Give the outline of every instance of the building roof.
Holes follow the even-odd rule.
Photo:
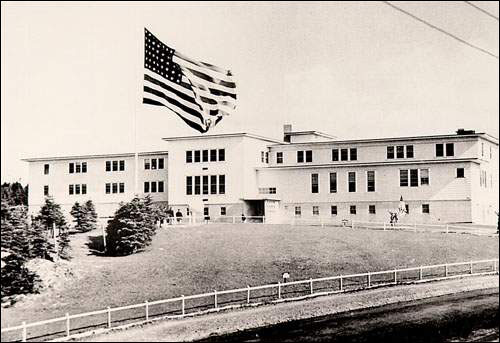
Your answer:
[[[486,133],[476,133],[472,134],[456,134],[434,135],[417,136],[397,137],[381,138],[363,139],[341,140],[318,141],[310,142],[285,143],[272,145],[270,146],[287,145],[302,145],[313,144],[317,145],[324,144],[351,144],[366,143],[389,142],[407,141],[414,140],[425,140],[448,139],[454,139],[471,138],[480,137],[494,144],[498,145],[498,139]]]
[[[299,135],[314,135],[323,137],[331,139],[334,139],[338,137],[328,134],[318,131],[312,130],[310,131],[294,131],[286,132],[283,134],[288,135],[296,136]]]
[[[46,157],[28,158],[22,159],[22,161],[29,162],[53,161],[80,159],[108,158],[131,157],[135,156],[135,153],[118,153],[114,154],[100,154],[78,155],[67,156],[51,157]],[[153,151],[151,152],[139,152],[138,155],[141,156],[159,155],[159,154],[163,155],[168,154],[168,151]]]
[[[275,143],[283,143],[283,141],[275,139],[257,135],[249,133],[229,133],[227,134],[222,134],[204,135],[188,136],[184,136],[170,137],[162,138],[162,140],[166,141],[189,140],[200,139],[219,138],[242,137],[248,137],[256,139],[261,140],[267,141]]]

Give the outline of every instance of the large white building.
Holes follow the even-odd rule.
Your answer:
[[[45,195],[53,196],[68,214],[75,201],[82,202],[92,198],[100,217],[112,216],[121,201],[131,200],[135,193],[137,171],[137,193],[140,197],[150,193],[154,201],[165,203],[186,215],[188,211],[213,217],[245,214],[263,216],[270,222],[279,222],[286,218],[334,217],[340,219],[387,221],[389,210],[397,209],[401,196],[405,201],[408,213],[404,220],[421,223],[471,222],[481,224],[495,224],[497,220],[499,190],[498,177],[498,140],[486,133],[458,130],[457,134],[376,139],[338,140],[333,136],[315,131],[292,131],[291,125],[285,125],[283,141],[244,133],[165,138],[165,151],[140,153],[136,170],[134,154],[97,155],[25,159],[29,164],[29,206],[32,213],[37,212],[43,203]]]

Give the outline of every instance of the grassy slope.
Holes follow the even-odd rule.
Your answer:
[[[67,312],[76,313],[152,300],[219,290],[271,283],[279,280],[283,271],[290,272],[292,280],[349,273],[381,270],[402,267],[493,258],[498,257],[498,238],[451,234],[432,234],[422,233],[301,227],[254,224],[237,225],[217,225],[182,228],[163,229],[157,235],[152,246],[145,252],[125,257],[102,257],[89,255],[86,245],[87,234],[73,236],[74,259],[70,262],[80,278],[76,280],[69,280],[63,289],[53,293],[40,296],[28,303],[20,303],[11,308],[2,309],[2,327],[19,324],[23,320],[31,322],[63,315]],[[99,235],[91,232],[91,236]]]

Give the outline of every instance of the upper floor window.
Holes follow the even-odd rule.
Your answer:
[[[337,149],[332,149],[332,161],[339,161],[339,150]]]
[[[187,176],[186,179],[186,194],[188,195],[192,195],[193,192],[192,187],[192,176]]]
[[[367,171],[367,191],[370,192],[375,192],[375,171]]]
[[[106,194],[110,194],[111,192],[111,183],[106,183],[105,186],[105,192]]]
[[[399,158],[404,158],[404,146],[396,146],[396,156],[399,160]]]
[[[217,194],[217,175],[211,175],[210,178],[210,194]]]
[[[49,187],[50,186],[46,185],[44,187],[44,196],[48,196],[49,194]]]
[[[435,145],[436,157],[443,157],[444,155],[444,144],[440,143],[439,143]]]
[[[350,160],[353,161],[357,160],[357,148],[350,148]]]
[[[387,146],[387,159],[394,159],[394,146]]]
[[[77,173],[81,173],[81,163],[77,162],[75,165],[75,172]]]
[[[484,143],[481,143],[481,156],[484,157]]]
[[[164,181],[158,181],[158,192],[164,192]]]
[[[454,143],[446,143],[446,156],[454,156]]]
[[[105,166],[106,164],[105,170],[108,171],[106,172],[111,171],[111,161],[106,161]]]
[[[439,143],[437,144],[436,145],[436,157],[444,157],[446,153],[446,155],[447,157],[454,156],[454,143],[447,143],[445,144]]]
[[[120,160],[119,163],[119,169],[120,171],[124,171],[125,169],[125,162],[124,160]]]
[[[337,191],[337,174],[336,172],[332,172],[331,174],[330,172],[330,193],[336,193]]]
[[[465,173],[464,168],[457,168],[456,171],[456,177],[459,178],[463,178],[465,177]]]
[[[44,175],[48,175],[49,173],[49,164],[44,164]]]
[[[218,152],[219,161],[225,161],[225,149],[219,149]]]
[[[225,194],[225,175],[219,175],[219,194]]]
[[[152,160],[151,158],[151,170],[156,170],[157,168],[157,159],[153,158]]]
[[[116,160],[114,161],[112,161],[112,171],[118,171],[118,161]]]
[[[194,153],[194,162],[196,163],[201,161],[201,152],[199,150],[195,150]]]
[[[312,162],[313,157],[312,156],[312,151],[310,150],[306,150],[308,151],[305,151],[306,162]]]
[[[319,174],[315,173],[314,173],[312,174],[311,175],[311,189],[312,193],[319,193]]]
[[[341,161],[347,161],[348,159],[348,149],[341,149]]]
[[[351,192],[356,192],[356,172],[348,172],[348,191]]]
[[[123,183],[119,183],[119,193],[124,193],[125,189],[125,184]],[[82,193],[83,195],[83,192]]]
[[[283,152],[277,152],[276,155],[276,163],[278,164],[282,164],[283,162]]]
[[[408,170],[400,170],[400,187],[407,187],[408,185]]]
[[[74,173],[75,168],[74,167],[74,163],[69,163],[69,173]]]
[[[276,187],[267,187],[265,188],[261,188],[257,189],[259,190],[259,194],[276,194]]]
[[[217,150],[215,149],[211,149],[210,152],[210,161],[212,162],[216,162],[217,160]]]
[[[297,163],[301,163],[304,162],[304,151],[297,151]]]
[[[410,187],[418,187],[418,169],[410,169]]]
[[[413,145],[406,145],[406,158],[413,158],[414,156],[414,149]]]
[[[208,162],[209,160],[209,150],[202,150],[202,162]]]
[[[192,163],[193,161],[193,152],[191,151],[186,151],[186,163]]]
[[[420,185],[429,185],[429,169],[420,169]]]
[[[207,175],[203,175],[202,178],[202,194],[209,194],[209,176]]]

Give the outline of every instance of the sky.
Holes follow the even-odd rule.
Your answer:
[[[499,60],[463,44],[421,23],[381,2],[257,2],[210,3],[154,2],[67,3],[61,2],[1,2],[1,182],[29,182],[27,164],[21,158],[134,152],[136,142],[138,151],[168,150],[162,137],[199,134],[166,108],[142,105],[143,69],[143,34],[145,26],[167,45],[190,57],[232,70],[237,84],[238,102],[234,115],[223,119],[209,134],[245,132],[281,139],[284,124],[292,124],[294,130],[316,130],[334,135],[341,139],[373,138],[454,133],[460,127],[499,136]],[[499,52],[499,21],[462,2],[396,2],[392,3],[453,34],[498,56]],[[498,17],[498,2],[472,2]]]

